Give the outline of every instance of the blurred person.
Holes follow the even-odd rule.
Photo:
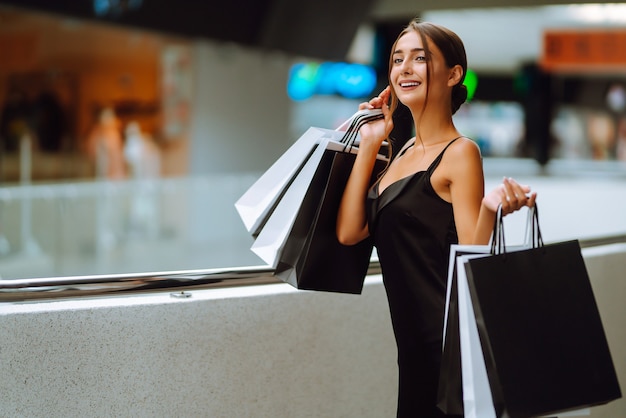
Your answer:
[[[88,154],[96,164],[96,175],[101,178],[116,180],[122,179],[126,177],[126,169],[123,151],[123,139],[120,128],[120,123],[112,107],[105,107],[99,113],[97,122],[91,130],[88,136],[86,146]]]
[[[454,33],[445,27],[414,19],[398,36],[391,51],[388,76],[390,84],[378,96],[360,105],[359,109],[382,108],[384,119],[368,123],[360,129],[361,141],[353,168],[344,192],[337,219],[337,237],[343,244],[353,245],[371,235],[377,250],[388,299],[397,349],[399,376],[397,416],[405,418],[433,417],[444,416],[436,405],[441,358],[448,263],[451,244],[487,244],[490,238],[498,206],[502,205],[503,215],[534,205],[536,194],[512,179],[506,177],[499,186],[485,195],[482,158],[477,144],[459,132],[454,126],[452,116],[468,97],[463,81],[468,67],[463,41]],[[407,141],[372,187],[369,184],[376,156],[384,140],[388,140],[393,127],[392,115],[400,102],[409,108],[414,124],[416,136]]]
[[[559,158],[572,159],[588,158],[590,147],[585,130],[584,122],[579,112],[573,109],[565,108],[561,108],[556,114],[556,116],[551,125],[551,134],[556,139],[555,156]]]
[[[160,150],[151,137],[143,133],[139,123],[135,121],[130,121],[125,128],[125,138],[124,155],[128,164],[131,177],[138,180],[157,179],[160,175]],[[133,193],[130,207],[128,232],[143,237],[156,237],[159,229],[158,208],[158,191],[154,184],[139,181]]]
[[[616,129],[613,118],[609,114],[602,112],[596,112],[589,115],[587,122],[587,134],[590,142],[592,153],[592,158],[595,160],[608,160],[611,156],[612,149],[615,143]]]
[[[135,121],[132,121],[127,124],[125,131],[125,136],[124,155],[130,169],[130,175],[135,178],[155,178],[160,176],[160,150],[151,137],[143,133],[139,123]]]
[[[626,161],[626,119],[623,112],[626,110],[626,89],[622,83],[613,83],[607,88],[606,98],[607,106],[614,116],[615,128],[615,157],[619,160]]]

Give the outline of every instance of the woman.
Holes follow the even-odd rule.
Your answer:
[[[485,244],[489,241],[498,204],[502,205],[503,215],[534,204],[536,196],[528,187],[506,178],[499,187],[485,195],[481,155],[476,143],[459,133],[451,117],[466,99],[467,92],[463,83],[467,68],[464,46],[459,37],[446,28],[430,23],[414,20],[401,32],[391,51],[388,87],[378,96],[360,105],[359,109],[382,108],[384,118],[361,127],[361,144],[338,212],[337,235],[342,244],[352,245],[371,235],[376,246],[383,274],[398,351],[399,378],[398,417],[425,417],[442,416],[436,405],[449,251],[451,244]],[[376,155],[393,128],[392,115],[399,101],[409,108],[414,121],[416,136],[407,142],[370,190],[369,182]]]

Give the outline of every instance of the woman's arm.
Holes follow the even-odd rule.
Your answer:
[[[364,125],[360,130],[361,140],[358,150],[357,156],[343,194],[338,213],[336,231],[338,241],[345,245],[353,245],[365,239],[369,234],[367,224],[365,203],[372,173],[382,142],[387,138],[393,127],[391,115],[387,104],[389,97],[389,88],[386,88],[379,96],[360,105],[358,109],[382,108],[384,118]]]
[[[367,224],[365,204],[372,171],[376,158],[377,150],[367,150],[360,147],[357,156],[343,194],[338,213],[336,232],[339,242],[345,245],[353,245],[365,239],[369,234]]]
[[[502,204],[502,214],[505,215],[516,211],[525,206],[533,207],[537,193],[530,193],[530,187],[521,185],[511,178],[505,178],[501,184],[484,196],[484,177],[480,152],[476,144],[470,141],[464,141],[450,148],[451,164],[447,164],[450,168],[450,190],[459,244],[488,244],[491,235],[498,205]]]
[[[446,165],[449,171],[450,191],[450,198],[452,203],[457,234],[460,244],[475,244],[475,234],[480,214],[481,204],[484,194],[484,178],[480,151],[475,142],[463,138],[451,146],[445,155]]]

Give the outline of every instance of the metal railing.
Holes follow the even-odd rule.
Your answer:
[[[95,296],[111,296],[131,293],[154,292],[170,292],[172,297],[189,297],[189,290],[282,283],[275,275],[271,267],[255,266],[239,268],[179,271],[120,275],[99,275],[70,277],[0,280],[0,302],[60,298]],[[626,243],[626,234],[613,235],[584,240],[580,240],[581,249],[617,243]],[[373,259],[368,270],[367,275],[379,274],[381,270],[378,261]]]

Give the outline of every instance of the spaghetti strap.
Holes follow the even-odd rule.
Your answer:
[[[397,156],[399,157],[403,155],[407,150],[415,145],[416,139],[414,138],[412,138],[404,144],[402,148],[399,151]]]
[[[431,164],[427,170],[426,171],[431,175],[434,170],[439,164],[445,152],[452,143],[461,138],[465,136],[461,135],[451,140],[444,148]]]

